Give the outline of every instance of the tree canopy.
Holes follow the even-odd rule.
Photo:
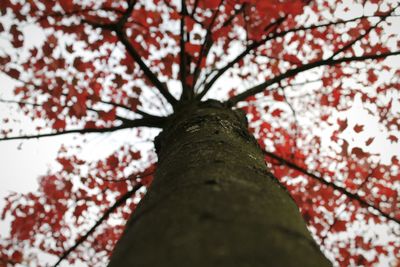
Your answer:
[[[92,266],[103,266],[122,232],[126,221],[151,182],[157,159],[152,147],[138,145],[144,140],[151,141],[158,130],[148,131],[143,128],[161,129],[167,117],[178,110],[181,104],[210,98],[217,99],[227,106],[244,110],[249,120],[249,130],[254,134],[265,153],[265,159],[272,172],[294,199],[314,236],[329,259],[341,266],[373,266],[387,262],[400,264],[400,144],[400,73],[399,2],[390,0],[267,0],[95,0],[76,1],[70,0],[2,0],[0,10],[0,70],[6,79],[13,79],[17,85],[9,96],[0,95],[0,104],[31,119],[36,127],[34,132],[13,131],[13,117],[2,119],[0,141],[40,138],[70,134],[114,134],[121,131],[130,131],[131,137],[107,157],[96,160],[85,160],[79,156],[80,146],[61,146],[56,160],[60,165],[39,178],[38,190],[27,194],[14,193],[7,197],[1,218],[11,218],[11,233],[0,240],[0,267],[7,264],[44,265],[40,252],[55,256],[57,264],[66,259],[72,264],[78,260]],[[28,26],[40,29],[43,39],[33,45],[26,45],[35,37],[27,31]]]

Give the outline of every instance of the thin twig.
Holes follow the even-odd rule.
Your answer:
[[[211,19],[211,21],[207,29],[206,30],[206,35],[200,49],[200,54],[197,61],[195,70],[193,76],[193,81],[192,90],[194,91],[195,86],[198,78],[200,74],[202,68],[201,66],[203,59],[206,60],[210,50],[213,44],[212,33],[212,29],[216,20],[220,13],[220,10],[225,0],[221,0],[218,6]]]
[[[69,254],[73,251],[89,237],[96,229],[100,224],[108,218],[111,213],[115,211],[118,207],[125,203],[128,199],[136,193],[136,191],[140,189],[143,185],[142,183],[138,183],[133,187],[134,188],[123,195],[118,199],[116,201],[111,207],[107,209],[103,215],[96,222],[89,230],[86,234],[79,238],[74,245],[67,250],[60,256],[58,260],[53,266],[55,267],[59,266],[60,263],[69,256]]]
[[[373,205],[369,203],[356,193],[352,193],[348,191],[344,188],[339,186],[332,182],[327,181],[323,177],[316,175],[292,162],[289,161],[273,153],[267,151],[263,151],[265,155],[269,157],[274,159],[290,168],[300,172],[320,182],[323,184],[336,190],[350,198],[359,202],[362,206],[371,208],[379,213],[383,217],[389,220],[400,224],[400,220],[386,213],[380,208]]]
[[[238,95],[234,96],[227,101],[227,106],[232,106],[241,101],[243,101],[250,96],[254,95],[263,91],[269,86],[273,84],[277,83],[287,78],[292,77],[299,73],[318,67],[323,66],[331,66],[346,62],[358,61],[362,61],[372,59],[381,59],[385,58],[389,56],[400,55],[400,51],[393,52],[388,52],[380,54],[370,55],[357,56],[345,57],[338,59],[327,59],[309,63],[298,67],[299,68],[291,69],[280,75],[276,77],[255,86],[246,90]]]
[[[127,36],[123,28],[133,10],[136,1],[129,1],[129,6],[125,13],[117,22],[106,24],[100,24],[93,21],[83,20],[82,21],[93,27],[108,30],[115,32],[119,40],[125,47],[129,54],[139,66],[145,75],[149,80],[165,98],[173,107],[176,105],[177,101],[171,94],[167,88],[166,84],[162,83],[155,74],[154,74],[143,60],[141,56],[134,47]]]
[[[106,128],[94,128],[82,129],[66,130],[57,132],[42,134],[7,137],[0,138],[0,141],[19,140],[23,140],[55,136],[78,133],[80,134],[93,133],[98,133],[113,132],[119,130],[137,127],[147,127],[162,128],[164,122],[164,118],[157,119],[153,118],[145,118],[141,119],[133,120],[129,122],[121,124],[122,125]]]
[[[269,40],[276,38],[274,37],[267,37],[257,42],[254,42],[246,47],[247,48],[230,62],[220,69],[218,71],[215,76],[214,75],[210,81],[206,83],[205,87],[198,97],[200,99],[210,90],[213,85],[223,74],[237,63],[248,55],[251,51],[255,50],[260,46]],[[275,29],[287,18],[285,17],[281,17],[266,27],[267,32],[270,28],[276,27],[275,28]]]
[[[329,59],[332,59],[337,55],[345,51],[350,48],[356,43],[365,37],[374,29],[378,27],[380,23],[384,22],[388,17],[392,13],[397,9],[399,5],[398,5],[389,11],[383,16],[382,16],[378,22],[371,26],[362,34],[361,34],[356,38],[345,45],[340,49],[339,49],[333,53]]]
[[[325,23],[308,26],[303,26],[282,31],[275,32],[279,25],[283,22],[282,18],[275,21],[271,24],[266,27],[270,27],[274,26],[275,30],[273,30],[264,38],[259,41],[253,43],[231,61],[223,67],[219,69],[215,76],[213,76],[209,82],[207,82],[203,91],[199,96],[201,98],[206,94],[217,80],[228,70],[245,57],[252,51],[255,50],[262,45],[271,40],[273,40],[279,37],[282,37],[290,33],[313,30],[316,29],[350,23],[359,20],[363,20],[373,18],[389,17],[393,17],[396,15],[388,15],[387,14],[380,16],[362,16],[358,17],[348,20],[340,20],[332,22]]]
[[[186,44],[188,40],[185,40],[185,18],[187,14],[186,3],[185,5],[185,0],[181,0],[180,29],[180,50],[179,54],[180,58],[180,68],[179,70],[182,89],[181,99],[186,100],[190,99],[192,94],[191,93],[188,88],[187,83],[188,66],[186,48]],[[189,73],[190,71],[190,66],[189,68]]]

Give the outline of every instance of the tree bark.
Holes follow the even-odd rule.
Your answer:
[[[248,132],[246,117],[239,111],[234,111],[224,107],[216,101],[210,101],[183,106],[171,117],[163,131],[156,139],[156,148],[159,160],[157,169],[153,183],[126,226],[125,232],[117,244],[110,261],[109,267],[132,266],[164,266],[168,267],[189,266],[193,267],[218,266],[247,266],[251,267],[264,266],[288,267],[293,266],[331,266],[330,262],[325,258],[309,233],[296,205],[285,190],[270,173],[265,164],[263,154],[256,141]]]

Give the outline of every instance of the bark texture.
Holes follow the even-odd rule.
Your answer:
[[[156,145],[159,161],[153,184],[128,223],[126,229],[111,258],[110,267],[131,266],[165,266],[169,267],[188,266],[194,267],[217,266],[247,266],[251,267],[264,266],[286,267],[293,266],[322,267],[331,265],[315,244],[295,204],[291,198],[268,171],[262,153],[255,140],[248,132],[245,116],[239,111],[233,111],[223,107],[217,102],[210,101],[182,107],[172,116],[164,130],[157,138]]]

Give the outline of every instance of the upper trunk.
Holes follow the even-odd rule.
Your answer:
[[[329,262],[322,254],[310,235],[295,203],[269,172],[265,164],[263,154],[255,140],[247,131],[247,122],[243,113],[225,108],[216,102],[210,102],[194,104],[181,108],[169,121],[163,132],[157,137],[156,147],[159,158],[157,169],[153,183],[127,225],[125,231],[114,252],[109,266],[192,266],[319,266],[331,266]]]

